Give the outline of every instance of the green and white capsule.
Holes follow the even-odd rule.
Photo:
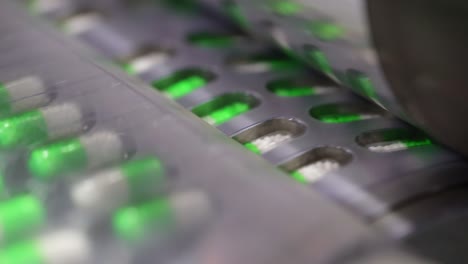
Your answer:
[[[82,131],[84,127],[84,119],[83,114],[80,108],[73,104],[63,104],[61,105],[51,106],[1,119],[0,120],[0,149],[11,149],[19,146],[23,146],[48,140],[52,140],[74,135]]]
[[[91,263],[92,255],[92,250],[89,239],[85,234],[75,230],[62,230],[49,234],[43,235],[35,239],[15,244],[4,249],[0,250],[0,263],[5,264],[78,264]]]
[[[325,159],[323,160],[319,160],[304,166],[295,171],[290,175],[299,182],[304,183],[314,183],[323,178],[327,173],[338,170],[342,166],[337,161],[329,159]]]
[[[46,215],[46,209],[44,204],[37,197],[30,195],[24,195],[0,202],[0,242],[11,241],[22,237],[40,228],[45,223]]]
[[[29,76],[7,83],[0,83],[0,116],[3,116],[29,110],[43,106],[50,102],[51,98],[44,83],[40,78],[33,76]]]
[[[421,138],[417,139],[408,139],[410,140],[405,139],[392,141],[380,142],[374,143],[367,146],[368,149],[374,152],[386,153],[400,151],[422,146],[432,145],[432,141],[428,138]]]
[[[30,154],[28,161],[28,166],[32,175],[40,180],[51,180],[61,174],[79,171],[86,169],[98,168],[110,164],[117,162],[123,159],[126,153],[124,144],[122,139],[117,133],[105,131],[100,131],[77,138],[54,143],[37,148]]]
[[[80,183],[73,188],[71,192],[72,201],[76,207],[87,211],[96,214],[104,212],[109,212],[116,209],[120,206],[128,204],[131,201],[138,201],[160,192],[164,189],[166,182],[165,171],[163,166],[159,159],[151,157],[130,161],[118,167],[100,172],[93,175]]]
[[[245,144],[245,146],[253,152],[259,154],[263,154],[269,151],[290,140],[294,137],[293,136],[290,132],[281,131],[281,132],[270,133],[270,134],[260,137],[250,142]]]
[[[122,239],[131,242],[136,242],[142,240],[149,234],[157,234],[161,235],[178,232],[189,232],[201,227],[213,216],[213,210],[211,202],[203,192],[197,191],[190,191],[181,193],[174,194],[168,197],[145,203],[140,205],[124,208],[118,211],[113,218],[113,228],[116,235]]]

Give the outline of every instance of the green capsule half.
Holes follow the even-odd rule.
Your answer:
[[[79,139],[73,139],[71,140],[63,141],[37,148],[31,154],[28,161],[28,166],[32,175],[42,180],[49,180],[58,175],[64,173],[78,170],[86,167],[88,162],[85,148]]]

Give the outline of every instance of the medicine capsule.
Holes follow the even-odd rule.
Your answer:
[[[40,78],[34,76],[30,76],[6,83],[0,83],[0,115],[3,116],[29,110],[46,105],[51,100],[50,95],[47,91],[46,86]]]
[[[0,119],[0,149],[9,149],[23,145],[26,145],[59,138],[72,135],[81,131],[83,127],[83,115],[79,108],[73,104],[62,104],[64,105],[51,106],[2,119]]]
[[[136,242],[145,238],[148,233],[154,233],[162,235],[178,231],[187,232],[200,227],[212,216],[212,205],[208,198],[203,192],[197,191],[191,191],[172,195],[167,198],[160,199],[135,206],[124,208],[118,211],[113,218],[113,226],[115,234],[122,239],[131,242]]]
[[[79,208],[95,213],[108,212],[128,203],[130,201],[134,201],[143,199],[163,190],[166,181],[164,168],[160,161],[152,156],[146,158],[130,161],[118,167],[97,173],[75,186],[72,190],[71,196],[74,204]]]
[[[342,166],[337,161],[329,159],[325,159],[323,160],[319,160],[304,166],[291,173],[292,178],[301,183],[307,184],[310,183],[314,183],[318,181],[324,177],[328,173],[338,170]]]
[[[53,264],[90,263],[92,252],[89,240],[84,234],[74,230],[61,230],[53,233],[41,236],[36,239],[15,244],[0,251],[0,263],[5,264]]]
[[[46,216],[46,210],[44,204],[37,198],[31,195],[23,195],[0,203],[0,242],[10,241],[29,233],[37,229],[44,224]]]
[[[258,138],[252,141],[245,144],[243,145],[247,148],[253,152],[259,154],[263,154],[290,140],[294,137],[291,133],[280,131],[282,132],[277,132],[268,134],[264,136]]]
[[[41,180],[50,180],[60,174],[99,167],[121,160],[125,154],[124,147],[121,137],[114,132],[101,131],[74,139],[57,142],[52,144],[40,147],[33,150],[29,157],[28,164],[29,169],[32,175]]]

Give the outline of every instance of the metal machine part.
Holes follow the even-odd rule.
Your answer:
[[[202,189],[216,207],[212,221],[199,242],[185,251],[186,242],[157,251],[151,245],[135,249],[125,247],[115,256],[115,241],[104,232],[98,232],[102,218],[77,211],[78,226],[93,236],[101,263],[114,259],[123,263],[147,263],[156,259],[164,263],[335,263],[374,263],[375,258],[392,263],[415,263],[412,258],[394,249],[393,242],[425,233],[432,241],[438,233],[422,232],[433,226],[443,228],[454,223],[444,215],[437,215],[429,220],[423,216],[443,210],[441,203],[425,203],[466,183],[467,163],[455,154],[434,143],[423,134],[382,110],[371,105],[270,47],[255,42],[228,25],[186,6],[166,7],[152,2],[104,1],[65,1],[44,12],[32,8],[32,12],[57,25],[67,37],[57,33],[39,19],[30,17],[13,1],[2,1],[0,30],[7,37],[0,41],[0,80],[8,82],[26,74],[38,76],[56,89],[53,103],[74,102],[92,109],[93,122],[84,130],[85,134],[71,140],[47,142],[46,146],[28,145],[5,155],[4,165],[8,199],[20,191],[43,195],[50,189],[53,197],[61,196],[63,189],[50,188],[65,172],[61,166],[25,172],[25,155],[32,151],[42,160],[51,149],[73,149],[64,163],[70,163],[77,179],[64,180],[65,187],[101,175],[99,183],[85,186],[85,192],[103,185],[103,197],[117,197],[113,202],[123,204],[134,197],[134,188],[143,186],[129,182],[133,174],[123,172],[124,165],[149,155],[157,155],[167,169],[169,190]],[[263,157],[269,164],[204,123],[189,111]],[[72,190],[71,202],[89,211],[89,202]],[[50,218],[66,226],[69,219],[61,217],[59,205]],[[125,238],[134,237],[133,228],[119,229]],[[158,200],[141,206],[148,209],[160,204]],[[210,211],[204,202],[196,202],[203,212]],[[117,206],[113,204],[97,205],[105,211]],[[420,209],[412,214],[399,213],[412,207]],[[76,170],[86,174],[90,178],[77,176]],[[271,163],[286,172],[275,170]],[[209,40],[200,36],[216,36]],[[110,190],[109,182],[116,182]]]
[[[465,92],[468,80],[464,71],[464,64],[468,56],[465,48],[468,41],[464,26],[467,22],[468,3],[462,0],[446,1],[418,1],[314,0],[258,0],[216,1],[204,0],[207,4],[217,8],[219,12],[224,12],[228,5],[241,25],[255,36],[274,41],[285,50],[301,58],[321,72],[358,93],[383,106],[391,112],[421,128],[443,143],[467,155],[468,147],[465,138],[468,128],[464,123],[466,110]]]

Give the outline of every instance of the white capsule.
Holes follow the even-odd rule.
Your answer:
[[[262,154],[267,152],[275,148],[281,144],[286,142],[292,139],[292,134],[287,132],[275,132],[277,133],[272,133],[261,137],[254,140],[251,143],[255,145]]]
[[[103,165],[112,163],[120,160],[124,157],[125,153],[125,149],[124,144],[120,136],[113,132],[104,131],[100,131],[92,134],[80,137],[80,141],[82,145],[86,151],[88,163],[88,168],[94,168],[99,167]]]
[[[90,243],[87,236],[80,232],[73,230],[63,230],[40,237],[37,242],[39,252],[40,252],[45,264],[81,264],[90,263],[92,255],[92,251]]]
[[[214,213],[211,201],[209,199],[205,193],[201,191],[186,191],[188,192],[179,193],[172,195],[169,200],[172,210],[173,208],[175,223],[180,231],[189,230],[193,230],[200,227],[205,224],[208,219],[212,217]]]
[[[333,160],[320,160],[315,162],[314,162],[303,167],[297,170],[307,181],[309,183],[313,183],[321,179],[324,175],[328,173],[336,170],[340,168],[341,166],[339,163]]]
[[[93,214],[98,214],[104,212],[108,212],[127,202],[130,198],[129,187],[125,175],[123,175],[121,169],[111,169],[96,174],[73,187],[71,194],[73,204],[78,208],[89,212]]]
[[[4,86],[9,96],[10,102],[11,112],[14,113],[29,110],[46,105],[50,100],[50,94],[46,93],[48,92],[44,83],[40,78],[33,76],[28,76],[5,84]]]
[[[85,13],[79,14],[70,18],[66,21],[64,25],[66,32],[72,35],[80,35],[89,31],[95,27],[100,23],[101,23],[102,18],[99,14],[90,12],[91,13]]]
[[[65,104],[57,105],[44,108],[40,110],[43,116],[46,123],[48,134],[49,139],[54,139],[61,138],[67,136],[75,135],[83,130],[85,120],[84,119],[83,114],[80,108],[74,104],[67,103]]]

